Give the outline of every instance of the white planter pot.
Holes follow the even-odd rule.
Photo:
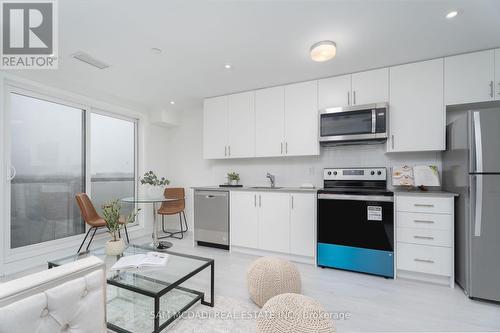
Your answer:
[[[105,251],[106,255],[113,256],[121,255],[124,251],[126,246],[124,240],[122,239],[118,239],[117,241],[109,240],[105,243]]]
[[[164,194],[164,188],[161,186],[148,186],[147,190],[146,188],[147,195],[148,197],[153,198],[162,198]]]
[[[238,185],[239,181],[237,180],[229,180],[229,185],[234,186]]]

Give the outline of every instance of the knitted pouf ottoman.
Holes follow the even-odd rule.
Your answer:
[[[250,297],[260,308],[271,298],[277,295],[285,293],[301,293],[301,282],[300,275],[296,267],[290,262],[278,258],[268,257],[262,257],[253,262],[247,272],[247,284]]]
[[[271,298],[263,307],[260,314],[257,319],[257,333],[331,333],[335,332],[333,322],[320,303],[309,297],[298,294],[285,293]]]

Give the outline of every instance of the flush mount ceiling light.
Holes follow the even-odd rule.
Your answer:
[[[230,64],[225,64],[224,67],[226,69],[231,69],[232,67],[232,65]]]
[[[324,40],[326,41],[321,41],[312,45],[310,49],[310,55],[312,60],[318,62],[322,62],[327,61],[335,57],[336,53],[336,44],[332,41]]]
[[[458,11],[456,10],[452,10],[454,11],[451,11],[446,14],[446,18],[449,19],[451,19],[457,16],[458,15]]]
[[[169,102],[172,106],[173,105],[175,104],[175,100],[174,102],[173,100]]]

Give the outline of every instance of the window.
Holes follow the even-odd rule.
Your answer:
[[[80,109],[18,94],[10,93],[11,165],[12,170],[11,181],[11,248],[15,248],[84,233],[85,228],[75,201],[75,193],[85,191],[84,156],[85,152],[84,141],[85,110]]]

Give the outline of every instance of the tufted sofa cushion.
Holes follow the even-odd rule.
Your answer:
[[[106,282],[103,263],[95,257],[91,257],[45,271],[0,285],[0,333],[19,333],[24,332],[51,333],[57,332],[80,333],[90,333],[105,332],[105,286]]]

